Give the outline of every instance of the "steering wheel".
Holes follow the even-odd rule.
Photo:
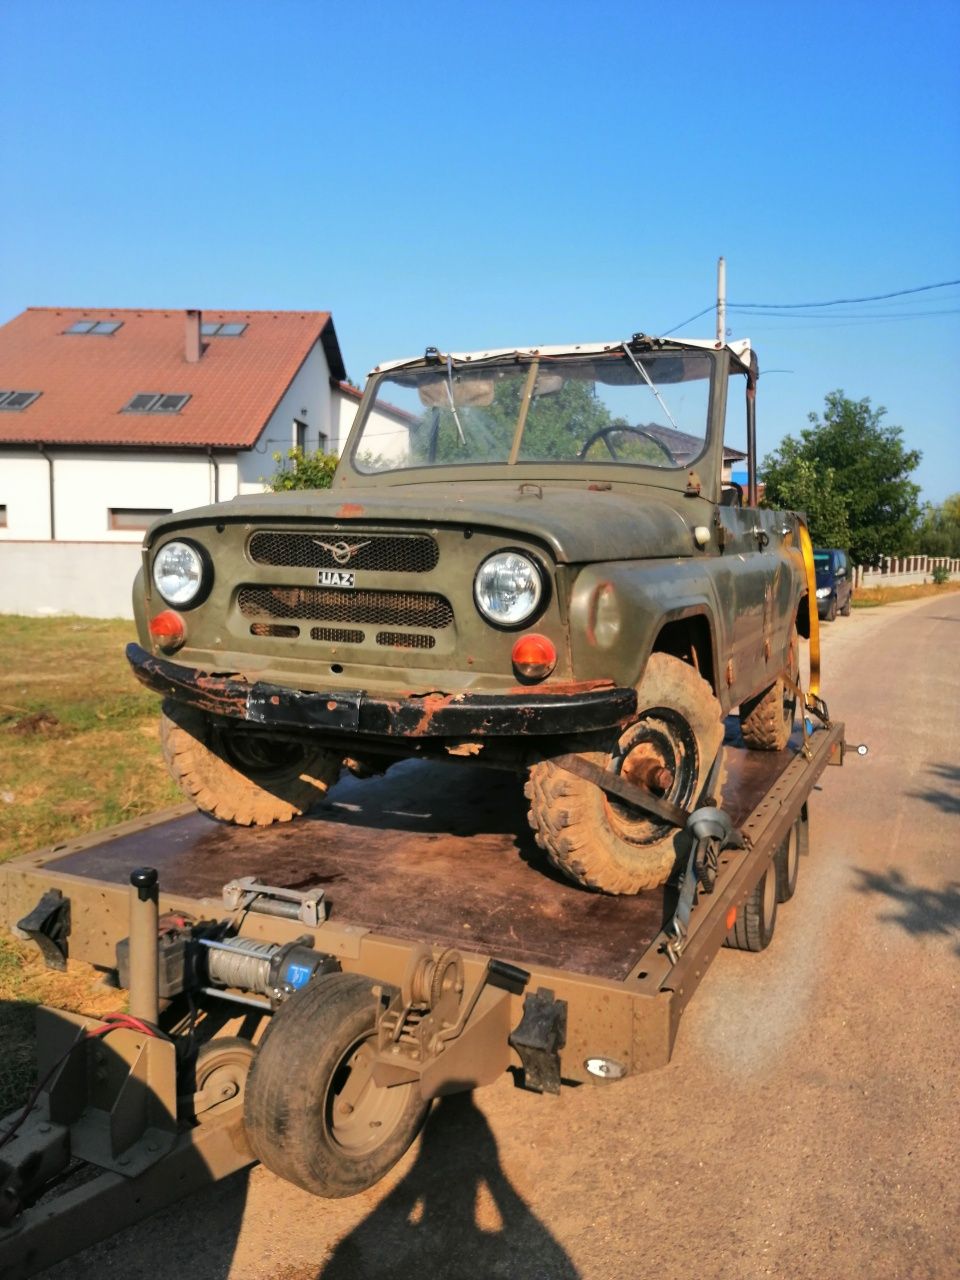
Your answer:
[[[589,450],[597,441],[602,439],[611,457],[615,461],[621,460],[609,438],[612,433],[619,432],[631,432],[649,440],[660,449],[671,464],[679,465],[677,459],[668,447],[651,432],[645,429],[630,425],[611,424],[603,427],[594,432],[583,445],[578,455],[578,460],[584,460]]]

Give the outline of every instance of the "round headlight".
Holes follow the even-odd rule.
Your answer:
[[[492,555],[479,566],[474,585],[474,594],[477,607],[483,616],[496,625],[510,627],[522,625],[535,614],[540,604],[544,589],[543,577],[536,563],[526,556],[516,551],[504,551]]]
[[[198,548],[186,542],[172,541],[164,545],[155,557],[153,565],[153,580],[161,596],[170,604],[184,607],[196,602],[196,598],[204,586],[204,561]]]

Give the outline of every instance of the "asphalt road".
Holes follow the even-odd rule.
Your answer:
[[[721,951],[685,1016],[672,1064],[660,1072],[602,1088],[584,1087],[547,1099],[517,1091],[509,1077],[475,1095],[438,1103],[423,1137],[384,1184],[352,1200],[321,1203],[257,1167],[47,1273],[62,1279],[93,1276],[252,1280],[497,1277],[711,1280],[730,1277],[955,1277],[960,1269],[960,1195],[958,1191],[960,1014],[960,595],[854,613],[825,628],[825,690],[834,716],[846,720],[848,740],[868,742],[870,755],[828,772],[812,802],[813,852],[801,865],[797,897],[780,912],[773,946],[760,956]]]

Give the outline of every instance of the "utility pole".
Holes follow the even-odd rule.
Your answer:
[[[719,344],[724,344],[726,340],[726,269],[725,258],[721,256],[718,260],[717,281],[717,339]]]

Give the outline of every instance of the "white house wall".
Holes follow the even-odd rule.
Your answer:
[[[6,507],[6,527],[0,525],[0,539],[45,539],[49,537],[49,509],[48,464],[35,448],[29,451],[0,451],[0,506]]]
[[[325,438],[327,450],[335,450],[338,443],[338,423],[332,405],[335,394],[331,389],[329,368],[322,343],[317,340],[269,419],[253,449],[239,452],[239,489],[240,493],[259,492],[264,489],[263,479],[273,474],[277,465],[272,457],[274,453],[284,454],[297,443],[295,421],[302,421],[307,425],[306,449],[311,452],[319,449],[321,433]]]
[[[56,539],[60,541],[140,542],[141,530],[110,530],[110,508],[124,508],[177,511],[214,501],[215,475],[210,459],[204,453],[188,454],[165,451],[117,451],[61,452],[51,448],[46,452],[53,459]],[[7,524],[0,534],[11,541],[49,538],[48,463],[41,457],[11,456],[0,452],[0,502],[7,504]],[[237,465],[231,456],[219,460],[219,492],[222,499],[236,495]]]

